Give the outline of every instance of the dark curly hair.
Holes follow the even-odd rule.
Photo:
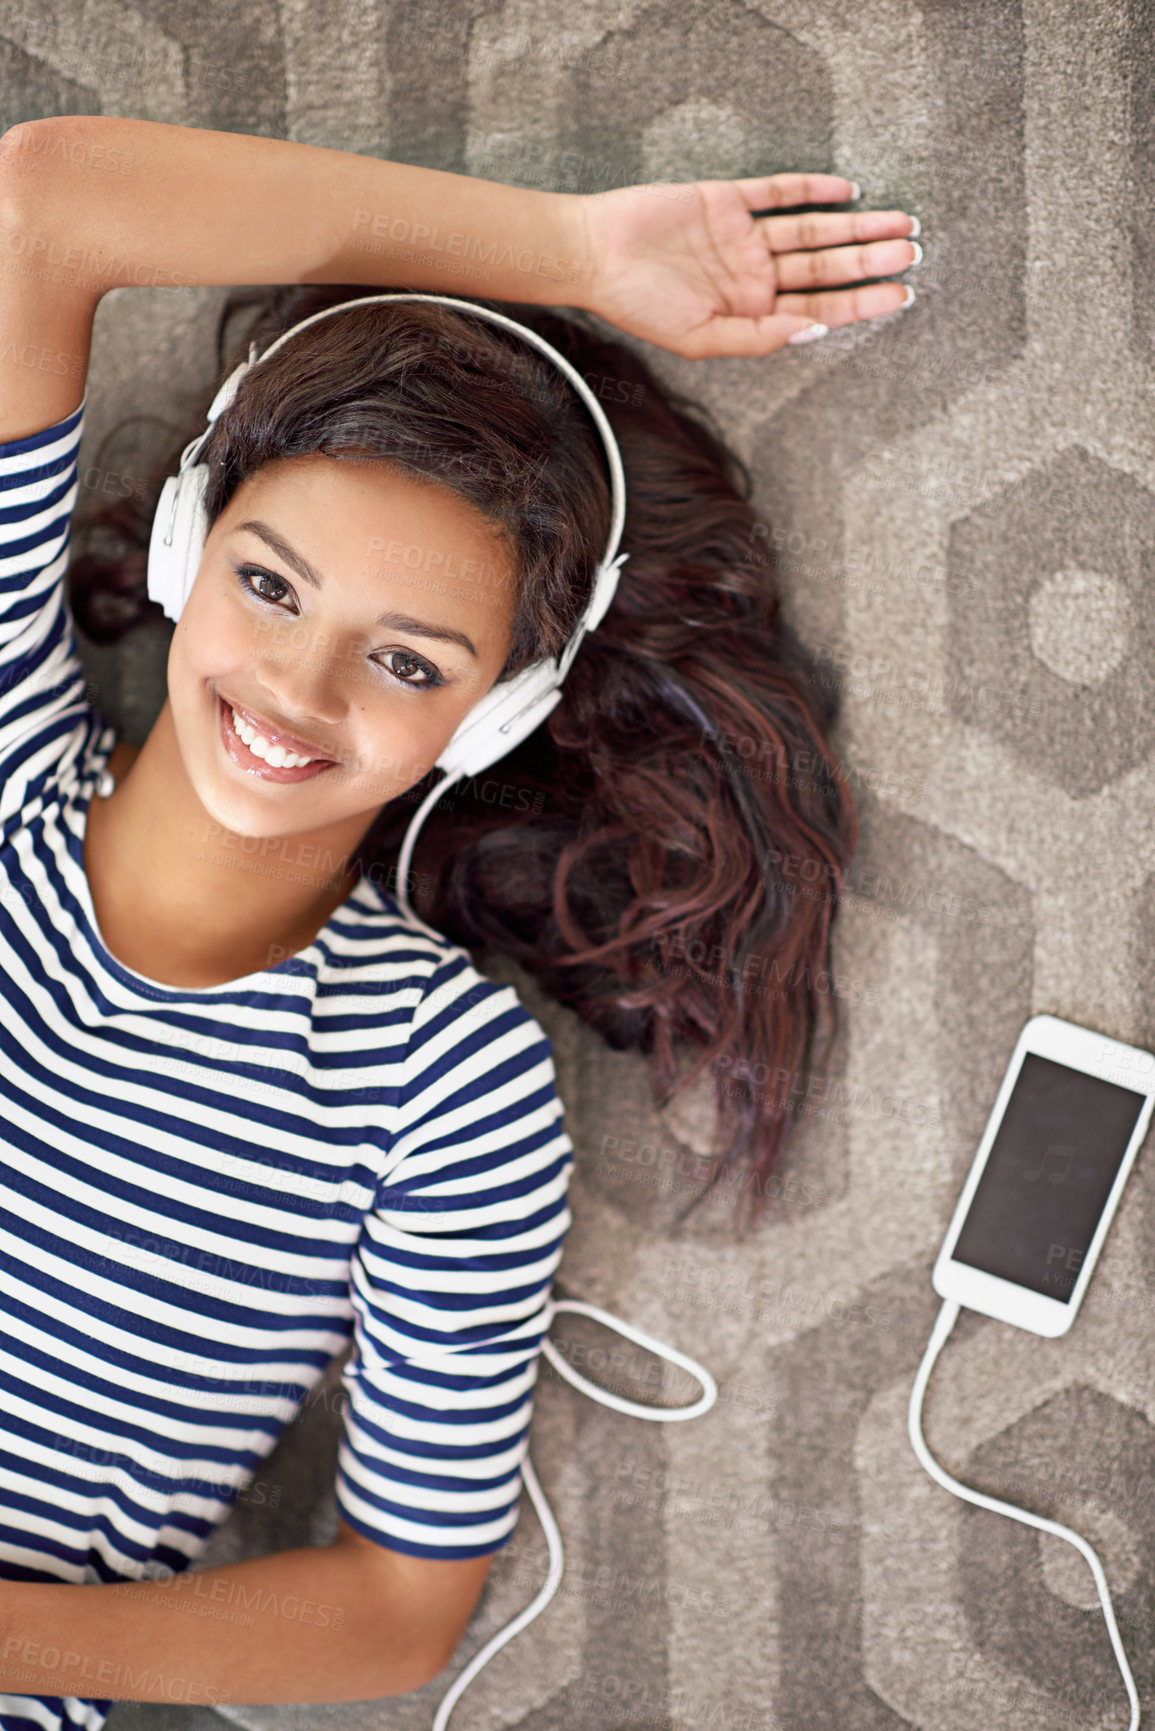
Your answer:
[[[483,778],[459,784],[427,817],[413,864],[413,907],[456,943],[507,953],[613,1046],[649,1054],[655,1098],[662,1105],[706,1070],[714,1077],[718,1132],[708,1180],[687,1213],[721,1184],[736,1186],[735,1215],[745,1224],[760,1217],[793,1120],[795,1078],[828,1057],[838,1018],[828,970],[831,929],[858,829],[852,799],[828,742],[836,702],[780,613],[767,539],[750,503],[751,477],[702,410],[660,384],[643,362],[584,317],[481,301],[531,327],[566,356],[598,394],[619,443],[627,479],[626,560],[614,605],[576,657],[560,703],[541,727]],[[609,530],[610,493],[603,449],[584,404],[554,366],[515,334],[434,302],[406,301],[322,320],[249,375],[208,441],[210,525],[245,478],[272,460],[310,453],[388,460],[472,503],[512,551],[517,585],[513,645],[501,679],[562,646],[580,613]],[[78,516],[70,598],[79,627],[95,642],[113,642],[156,610],[146,595],[146,546],[159,483],[176,465],[175,449],[137,496],[100,502]],[[217,345],[222,374],[254,341],[259,349],[308,314],[375,291],[344,285],[233,292],[221,311]],[[382,810],[354,857],[359,871],[393,864],[415,804],[433,785],[437,772]],[[242,344],[226,355],[235,319],[249,320]]]

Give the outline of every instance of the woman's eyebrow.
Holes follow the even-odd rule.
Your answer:
[[[301,578],[318,590],[322,587],[321,579],[304,558],[293,549],[264,521],[253,519],[238,524],[238,530],[253,533],[265,542],[273,552]],[[453,643],[465,649],[476,659],[479,654],[468,636],[452,628],[437,625],[395,612],[386,612],[376,621],[376,625],[407,632],[411,634]]]

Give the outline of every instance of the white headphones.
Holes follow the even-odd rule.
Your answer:
[[[621,566],[629,554],[617,554],[625,516],[625,479],[619,448],[601,405],[573,365],[540,335],[505,315],[457,298],[416,292],[365,296],[316,313],[285,332],[258,357],[254,351],[227,377],[209,406],[206,429],[183,450],[178,474],[165,480],[153,522],[147,568],[148,594],[174,622],[180,617],[198,571],[208,531],[205,497],[210,468],[197,461],[217,419],[233,400],[243,379],[300,331],[322,319],[362,306],[403,301],[431,302],[459,309],[515,332],[554,362],[584,400],[604,443],[611,481],[612,515],[607,545],[595,574],[587,606],[559,657],[534,663],[508,681],[494,686],[468,713],[435,763],[447,773],[414,815],[397,862],[397,900],[415,920],[405,889],[413,846],[426,813],[453,782],[488,768],[528,737],[560,701],[561,688],[586,632],[597,627],[616,594]]]

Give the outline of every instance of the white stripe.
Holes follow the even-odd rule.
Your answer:
[[[385,1540],[393,1538],[414,1543],[457,1547],[470,1546],[480,1547],[503,1537],[511,1532],[516,1518],[516,1510],[487,1522],[458,1527],[451,1526],[427,1527],[393,1514],[380,1512],[356,1492],[354,1481],[346,1469],[347,1451],[342,1447],[338,1457],[338,1471],[341,1499],[349,1510],[369,1528],[382,1531]]]

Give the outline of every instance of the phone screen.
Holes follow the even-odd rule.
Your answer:
[[[1068,1303],[1145,1101],[1145,1095],[1028,1051],[1024,1058],[952,1255],[952,1259],[1061,1302]]]

